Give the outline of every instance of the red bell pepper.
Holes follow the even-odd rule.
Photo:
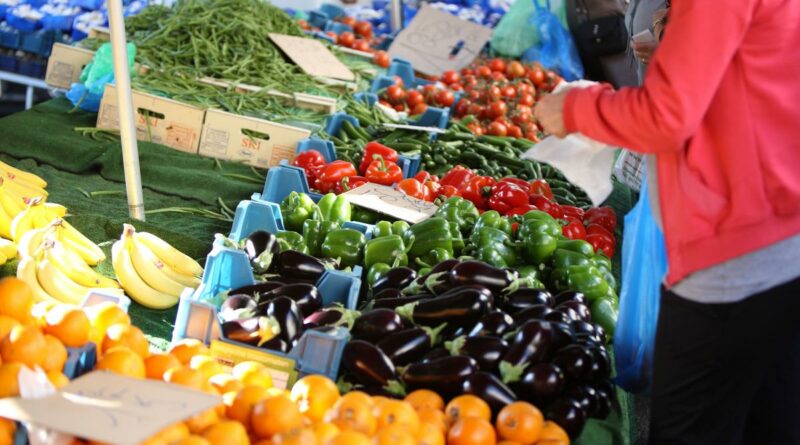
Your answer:
[[[371,141],[364,146],[364,155],[359,166],[359,172],[365,175],[367,169],[375,159],[374,156],[377,155],[381,156],[386,162],[392,162],[396,163],[398,160],[398,155],[397,151],[375,141]]]
[[[531,187],[529,183],[524,180],[518,178],[512,177],[506,177],[501,179],[497,182],[504,183],[510,183],[514,184],[518,186],[522,189],[528,194],[530,194]]]
[[[503,182],[506,180],[502,180],[492,187],[491,194],[489,201],[489,207],[503,214],[516,207],[528,205],[529,196],[526,190],[512,182]]]
[[[323,154],[316,150],[310,149],[312,150],[307,150],[300,153],[295,156],[291,163],[291,165],[303,168],[305,170],[312,166],[322,165],[327,164]]]
[[[428,172],[423,170],[417,173],[414,177],[416,179],[420,182],[424,184],[428,183],[429,182],[434,182],[438,183],[439,181],[438,177],[434,175],[432,175]]]
[[[540,194],[534,194],[536,195],[531,195],[530,202],[542,211],[543,211],[549,214],[554,218],[559,219],[564,219],[564,213],[560,205],[552,201],[544,196]]]
[[[455,187],[451,185],[443,185],[439,184],[440,186],[437,191],[439,196],[444,196],[448,198],[454,196],[458,193],[458,189]]]
[[[365,176],[368,181],[371,182],[383,185],[391,185],[400,181],[403,179],[403,173],[401,168],[394,162],[386,161],[379,155],[374,155],[375,159],[369,166],[366,171]]]
[[[516,215],[522,216],[533,210],[540,210],[536,206],[528,204],[526,205],[515,207],[506,212],[504,216],[509,217],[514,216],[518,216]]]
[[[356,188],[368,182],[367,179],[361,176],[351,176],[349,177],[345,177],[334,186],[333,191],[334,193],[339,194],[343,193]]]
[[[613,232],[608,231],[608,229],[601,225],[596,223],[593,223],[586,226],[586,230],[587,234],[593,234],[597,233],[608,236],[612,238],[616,238]]]
[[[449,185],[458,188],[467,182],[475,176],[475,173],[463,166],[457,165],[447,172],[441,179],[439,183],[444,186]]]
[[[429,195],[429,190],[422,183],[417,180],[413,178],[404,179],[397,183],[397,189],[403,192],[407,195],[411,196],[418,199],[426,199],[426,195]]]
[[[317,183],[317,188],[324,193],[331,191],[343,178],[357,175],[358,174],[352,163],[341,160],[337,160],[326,165],[324,169],[319,173]]]
[[[585,225],[598,224],[606,228],[609,232],[613,233],[617,224],[617,217],[612,208],[607,206],[605,207],[600,207],[592,208],[587,211],[586,212],[583,220]]]
[[[607,235],[598,233],[594,233],[592,234],[588,234],[585,239],[588,242],[594,247],[596,254],[601,252],[609,258],[613,258],[614,253],[615,249],[615,240],[611,237]]]
[[[552,201],[554,200],[554,196],[550,187],[546,180],[542,179],[538,179],[530,181],[530,195],[541,195]]]
[[[568,223],[562,227],[562,234],[566,237],[572,240],[585,239],[587,235],[586,229],[581,221],[576,219],[571,219]]]
[[[459,192],[460,196],[472,202],[480,210],[485,210],[489,208],[489,199],[492,193],[492,188],[496,182],[492,177],[486,176],[474,176],[467,182],[461,185]]]
[[[578,207],[569,205],[561,205],[562,211],[563,209],[564,214],[567,219],[573,218],[583,222],[584,214],[585,214],[584,210]]]

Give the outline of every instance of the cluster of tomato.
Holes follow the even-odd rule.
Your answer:
[[[388,87],[379,94],[379,99],[380,103],[401,112],[405,111],[412,115],[418,115],[423,113],[427,110],[428,106],[433,106],[443,108],[450,108],[455,102],[455,94],[451,89],[438,87],[435,83],[426,85],[420,89],[404,89],[403,81],[399,77],[395,77],[395,84]]]
[[[385,51],[375,51],[374,47],[378,42],[373,33],[372,24],[367,21],[358,21],[352,17],[341,17],[338,21],[351,27],[353,31],[345,31],[338,34],[332,31],[327,31],[325,34],[332,39],[337,45],[368,53],[374,53],[373,62],[380,67],[387,68],[390,63],[390,59],[388,55]],[[303,30],[316,30],[306,20],[301,20],[298,22]]]

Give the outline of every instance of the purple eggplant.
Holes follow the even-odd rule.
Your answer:
[[[437,327],[443,323],[447,323],[446,331],[453,332],[460,327],[473,325],[488,311],[491,301],[485,294],[475,289],[465,289],[446,296],[442,296],[427,300],[423,300],[399,307],[395,309],[397,313],[417,324],[430,327]]]
[[[545,406],[550,403],[563,392],[565,385],[565,378],[560,368],[552,363],[541,363],[532,366],[526,370],[519,381],[513,383],[511,386],[522,399],[538,406]]]
[[[591,322],[591,313],[589,307],[582,303],[572,300],[574,301],[568,301],[558,305],[556,309],[565,313],[569,316],[572,321],[578,321]]]
[[[552,296],[546,289],[521,288],[505,296],[498,301],[498,306],[508,313],[513,314],[533,306],[540,305],[550,306],[552,303]]]
[[[234,295],[229,295],[222,303],[218,312],[220,319],[224,322],[246,318],[250,318],[256,315],[257,303],[251,296],[244,294],[236,294]]]
[[[356,319],[351,331],[353,338],[367,341],[374,344],[386,336],[404,329],[404,325],[403,321],[397,313],[390,309],[381,308],[371,310],[363,313]]]
[[[610,376],[611,364],[609,355],[605,348],[601,347],[589,348],[593,358],[589,375],[590,380],[597,382],[608,379]]]
[[[404,297],[403,293],[398,289],[391,288],[387,288],[373,295],[373,299],[376,300],[386,299],[393,298],[400,298]]]
[[[468,289],[472,290],[477,291],[486,296],[487,300],[491,302],[493,307],[494,303],[494,295],[491,290],[484,286],[476,284],[471,284],[452,288],[445,292],[436,296],[440,298],[443,297],[447,297],[454,294],[461,292]]]
[[[455,287],[472,284],[478,284],[484,286],[497,295],[513,292],[519,287],[518,277],[512,271],[497,268],[488,264],[478,261],[466,261],[460,263],[450,270],[448,277],[452,286]]]
[[[247,236],[241,243],[246,254],[256,272],[263,272],[268,270],[273,263],[274,258],[280,253],[279,244],[277,238],[272,233],[262,230],[258,230]]]
[[[554,296],[554,305],[558,306],[559,305],[567,301],[576,301],[583,304],[588,304],[588,300],[583,293],[577,291],[567,290],[569,291],[564,291]]]
[[[256,345],[260,342],[259,329],[259,316],[246,319],[237,319],[226,321],[221,324],[221,332],[223,337],[227,339],[252,345]]]
[[[553,339],[551,347],[551,352],[555,352],[566,346],[567,346],[576,342],[576,336],[571,328],[571,326],[563,323],[551,322],[551,325],[553,329]]]
[[[497,378],[494,374],[487,372],[478,372],[468,377],[463,384],[463,393],[475,395],[485,401],[491,408],[493,418],[495,418],[501,409],[517,400],[517,395]]]
[[[478,365],[474,359],[463,356],[451,356],[432,360],[426,363],[415,363],[408,366],[403,374],[402,378],[408,389],[412,391],[418,389],[433,389],[443,397],[448,399],[460,394],[463,388],[463,382],[471,375],[478,371]]]
[[[487,313],[472,327],[467,336],[480,336],[485,335],[501,337],[512,330],[514,325],[514,321],[512,317],[506,313],[500,310],[494,310]]]
[[[396,381],[397,377],[395,367],[389,358],[379,349],[374,345],[362,340],[350,340],[343,350],[341,363],[345,370],[353,376],[357,382],[368,387],[384,387],[392,381]]]
[[[296,302],[302,316],[307,316],[322,308],[322,298],[316,286],[309,284],[287,284],[262,295],[259,299],[259,304],[263,307],[270,303],[268,302],[277,297],[287,297]]]
[[[417,272],[411,268],[405,267],[397,267],[390,270],[374,284],[372,288],[374,294],[382,291],[385,289],[404,289],[417,278]]]
[[[433,347],[437,340],[438,331],[434,329],[419,327],[408,329],[393,333],[378,341],[377,345],[391,360],[395,366],[405,366],[414,362],[420,361]]]
[[[297,279],[310,280],[314,282],[318,281],[326,270],[333,269],[330,265],[315,257],[293,250],[287,250],[278,254],[277,265],[277,272],[282,277],[287,277]]]
[[[607,418],[611,411],[612,407],[612,396],[608,395],[610,394],[609,390],[602,388],[596,388],[596,408],[594,412],[589,414],[590,416],[601,420]]]
[[[291,349],[291,346],[281,338],[276,336],[260,345],[261,348],[267,349],[284,353],[288,353]]]
[[[349,310],[338,306],[334,306],[328,308],[316,311],[304,319],[304,324],[313,324],[317,327],[346,325],[349,329],[359,314],[359,311]]]
[[[286,296],[279,296],[269,301],[264,310],[266,316],[274,318],[278,323],[280,330],[279,337],[284,340],[287,344],[292,344],[295,340],[299,338],[303,331],[303,319],[297,303],[292,299]]]
[[[251,285],[246,286],[231,290],[228,295],[242,294],[249,295],[253,297],[257,297],[261,294],[267,293],[277,288],[285,285],[285,283],[276,281],[269,282],[261,282]]]
[[[448,278],[448,274],[456,265],[460,264],[460,261],[456,259],[451,259],[440,262],[432,268],[429,274],[427,274],[424,284],[425,288],[436,295],[441,294],[449,290],[453,287]]]
[[[581,383],[589,380],[592,372],[592,365],[594,358],[590,350],[584,346],[578,345],[570,345],[560,349],[552,362],[562,369],[567,379],[571,383]]]
[[[579,436],[587,420],[587,416],[580,403],[573,398],[569,397],[561,397],[551,404],[545,416],[547,419],[552,421],[562,427],[569,436],[573,440]]]
[[[534,305],[518,312],[512,315],[516,325],[519,326],[530,320],[544,320],[546,316],[554,311],[553,309],[546,305]]]
[[[596,412],[598,403],[598,395],[596,390],[594,387],[587,385],[579,385],[568,388],[563,395],[571,397],[579,403],[588,417],[590,417]]]
[[[439,346],[432,349],[423,356],[420,362],[422,363],[426,363],[437,359],[451,356],[450,352],[443,346]]]
[[[481,371],[490,372],[496,371],[501,360],[504,356],[508,349],[508,343],[500,338],[489,336],[476,336],[470,337],[463,336],[455,338],[453,341],[446,342],[445,347],[449,350],[452,355],[461,355],[470,357],[476,360]]]
[[[500,363],[500,371],[503,381],[507,383],[514,382],[520,379],[524,371],[530,366],[544,361],[551,353],[554,334],[553,326],[550,322],[538,320],[531,320],[522,325],[514,336],[513,340],[507,352]]]
[[[549,313],[545,315],[544,320],[549,321],[555,323],[562,323],[567,324],[573,321],[566,313],[556,309]]]
[[[394,309],[413,302],[427,300],[428,300],[434,297],[428,294],[419,295],[397,298],[389,298],[372,301],[372,308],[374,309],[381,308]]]

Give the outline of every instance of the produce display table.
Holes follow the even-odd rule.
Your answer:
[[[48,181],[49,201],[65,205],[70,213],[68,220],[79,230],[104,248],[109,259],[99,267],[101,271],[110,271],[110,246],[120,235],[123,223],[132,223],[140,231],[152,232],[194,258],[202,260],[210,250],[214,233],[228,233],[232,224],[220,214],[221,201],[231,208],[263,187],[263,172],[236,163],[224,162],[179,152],[156,144],[139,142],[139,150],[146,211],[147,222],[133,222],[128,217],[120,145],[112,138],[90,137],[74,129],[95,126],[96,115],[79,111],[71,112],[71,104],[64,99],[56,99],[0,120],[0,160],[36,174]],[[617,390],[618,401],[610,416],[604,422],[591,418],[577,444],[631,444],[633,413],[630,395]],[[171,336],[176,309],[161,311],[149,310],[134,303],[129,310],[133,323],[141,328],[156,347],[165,348]],[[613,193],[607,202],[617,213],[620,220],[635,202],[634,192],[617,182]],[[0,268],[0,276],[14,274],[16,260]],[[195,209],[193,214],[159,209]],[[619,258],[615,258],[615,269],[619,271]]]

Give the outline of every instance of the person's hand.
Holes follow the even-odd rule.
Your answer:
[[[636,57],[641,60],[642,64],[649,64],[655,51],[658,46],[658,42],[635,42],[631,41],[631,47],[633,50]]]
[[[564,122],[563,110],[565,100],[567,95],[567,91],[562,91],[558,93],[546,95],[539,100],[534,109],[534,114],[544,132],[562,138],[566,137],[569,133],[566,129]]]

